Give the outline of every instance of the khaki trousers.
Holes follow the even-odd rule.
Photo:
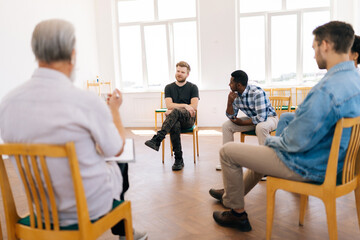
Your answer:
[[[230,142],[223,146],[220,151],[220,155],[225,193],[223,197],[223,202],[224,206],[234,209],[240,209],[244,208],[244,197],[261,179],[264,175],[268,175],[291,180],[300,181],[307,181],[296,173],[291,170],[280,160],[275,152],[272,148],[265,146],[258,146],[241,143],[236,143]],[[243,167],[248,168],[248,170],[243,176]]]
[[[277,127],[278,121],[279,121],[277,116],[273,117],[268,117],[266,121],[258,123],[257,125],[252,125],[240,126],[234,123],[230,120],[225,121],[222,126],[223,140],[223,144],[234,141],[234,133],[255,130],[258,139],[259,145],[264,145],[265,140],[267,136],[269,136],[271,131],[275,130]],[[246,120],[249,117],[245,117]]]

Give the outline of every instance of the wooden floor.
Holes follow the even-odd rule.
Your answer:
[[[166,144],[165,165],[161,161],[161,151],[156,152],[146,147],[143,142],[151,138],[151,135],[135,135],[127,128],[128,137],[134,137],[136,149],[136,162],[129,164],[130,188],[124,197],[132,202],[133,223],[135,228],[147,232],[150,240],[186,240],[249,239],[265,239],[266,213],[266,182],[261,182],[245,197],[246,207],[253,230],[248,233],[243,233],[235,229],[225,228],[217,225],[212,218],[213,211],[225,209],[218,202],[209,196],[208,192],[211,187],[222,188],[222,173],[215,171],[215,167],[218,162],[218,152],[222,142],[220,134],[199,136],[200,154],[196,164],[193,163],[192,136],[182,136],[185,167],[182,171],[174,172],[170,169],[173,163],[169,150],[169,137],[167,137]],[[307,239],[316,240],[328,239],[325,209],[321,201],[315,198],[310,197],[305,219],[305,224],[302,228],[298,224],[298,218],[299,200],[298,196],[287,192],[279,191],[277,197],[272,239],[299,240]],[[360,233],[357,220],[354,198],[354,194],[350,194],[337,200],[338,236],[340,240],[360,239]],[[19,204],[26,199],[20,186],[16,194]],[[100,239],[118,239],[108,231]],[[4,223],[2,202],[0,208],[2,226]],[[256,139],[248,138],[247,142],[256,143]],[[17,182],[16,175],[13,174],[13,182]]]

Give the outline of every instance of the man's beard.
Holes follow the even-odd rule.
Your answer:
[[[181,83],[186,81],[187,78],[180,78],[176,77],[176,80]]]
[[[327,69],[327,63],[322,56],[319,50],[318,55],[318,56],[316,60],[317,64],[319,69]]]

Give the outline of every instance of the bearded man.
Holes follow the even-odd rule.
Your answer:
[[[173,171],[181,170],[184,166],[182,154],[180,135],[182,129],[186,129],[190,128],[195,124],[196,114],[199,98],[199,94],[198,87],[193,83],[186,81],[190,71],[191,70],[189,64],[183,61],[178,62],[176,65],[176,73],[175,75],[176,81],[170,84],[165,87],[165,101],[167,109],[166,118],[161,129],[152,139],[145,142],[147,146],[157,151],[158,151],[161,143],[167,133],[170,133],[171,140],[175,157],[175,162],[172,167]]]

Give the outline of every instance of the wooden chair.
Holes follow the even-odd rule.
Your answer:
[[[271,92],[272,96],[290,96],[292,100],[293,98],[292,93],[292,89],[290,88],[272,88]],[[295,106],[294,105],[293,107],[291,102],[290,106],[292,110],[295,110]],[[285,108],[289,106],[284,106],[284,108]]]
[[[112,93],[112,86],[110,81],[106,82],[94,82],[87,80],[87,89],[92,91],[96,90],[95,91],[100,97],[103,93],[104,94]],[[107,91],[103,91],[104,87],[105,88],[109,89]]]
[[[292,98],[292,93],[291,88],[272,88],[271,91],[271,95],[274,96],[291,96]]]
[[[79,168],[74,143],[70,142],[63,145],[29,144],[0,144],[0,183],[4,206],[7,230],[7,235],[9,240],[21,239],[30,240],[53,239],[51,240],[70,239],[80,239],[85,240],[98,238],[103,233],[124,218],[126,234],[126,239],[133,239],[133,234],[130,202],[125,201],[113,208],[109,213],[95,221],[91,221],[89,216],[86,199]],[[51,180],[47,166],[47,162],[53,160],[50,158],[67,158],[71,171],[76,200],[78,223],[67,227],[60,227],[59,223],[57,205]],[[3,159],[2,155],[9,155],[15,158],[17,167],[20,174],[27,198],[28,208],[31,214],[25,217],[20,217],[17,212],[8,177],[5,167],[4,161],[9,161],[9,159]]]
[[[265,88],[263,89],[268,97],[272,96],[272,88]]]
[[[101,91],[100,84],[99,82],[94,82],[87,80],[87,89],[91,91],[95,91],[99,96],[101,95]]]
[[[311,87],[296,87],[296,100],[295,105],[296,103],[294,111],[298,108],[298,105],[304,100],[311,89]]]
[[[332,143],[324,182],[321,185],[314,183],[299,182],[267,176],[267,222],[266,239],[270,240],[273,220],[275,199],[275,192],[279,189],[300,194],[300,208],[299,225],[303,227],[306,206],[308,202],[308,196],[311,195],[319,198],[324,202],[327,218],[329,237],[330,240],[337,239],[336,206],[336,198],[347,194],[354,191],[355,195],[359,228],[360,226],[360,179],[359,175],[360,157],[360,117],[355,118],[345,118],[341,119],[337,122]],[[351,136],[343,166],[342,173],[337,175],[337,170],[340,144],[342,133],[344,128],[352,128]]]
[[[164,92],[161,92],[160,104],[160,108],[156,109],[155,110],[155,131],[157,131],[157,115],[160,114],[161,116],[161,123],[163,123],[164,114],[167,110],[166,106],[165,108],[164,105]]]
[[[285,112],[290,112],[291,100],[291,96],[283,97],[285,96],[270,96],[269,99],[279,119],[281,115],[281,114]],[[256,136],[256,134],[255,130],[250,130],[252,131],[246,131],[241,133],[240,137],[240,141],[243,142],[245,142],[245,137],[248,136]],[[276,129],[269,134],[274,135],[275,135]]]
[[[196,156],[199,156],[199,151],[198,136],[197,117],[197,112],[196,114],[196,118],[194,126],[188,129],[181,130],[181,134],[192,134],[193,136],[193,143],[194,159],[194,163],[196,163]],[[164,107],[164,102],[163,104],[164,98],[164,92],[161,92],[161,97],[160,108],[156,109],[155,110],[155,131],[157,131],[157,114],[161,114],[161,123],[165,122],[164,121],[164,114],[167,110],[168,109]],[[165,138],[162,142],[162,163],[164,163],[165,153]],[[173,156],[172,146],[171,143],[171,139],[170,142],[171,156]]]

